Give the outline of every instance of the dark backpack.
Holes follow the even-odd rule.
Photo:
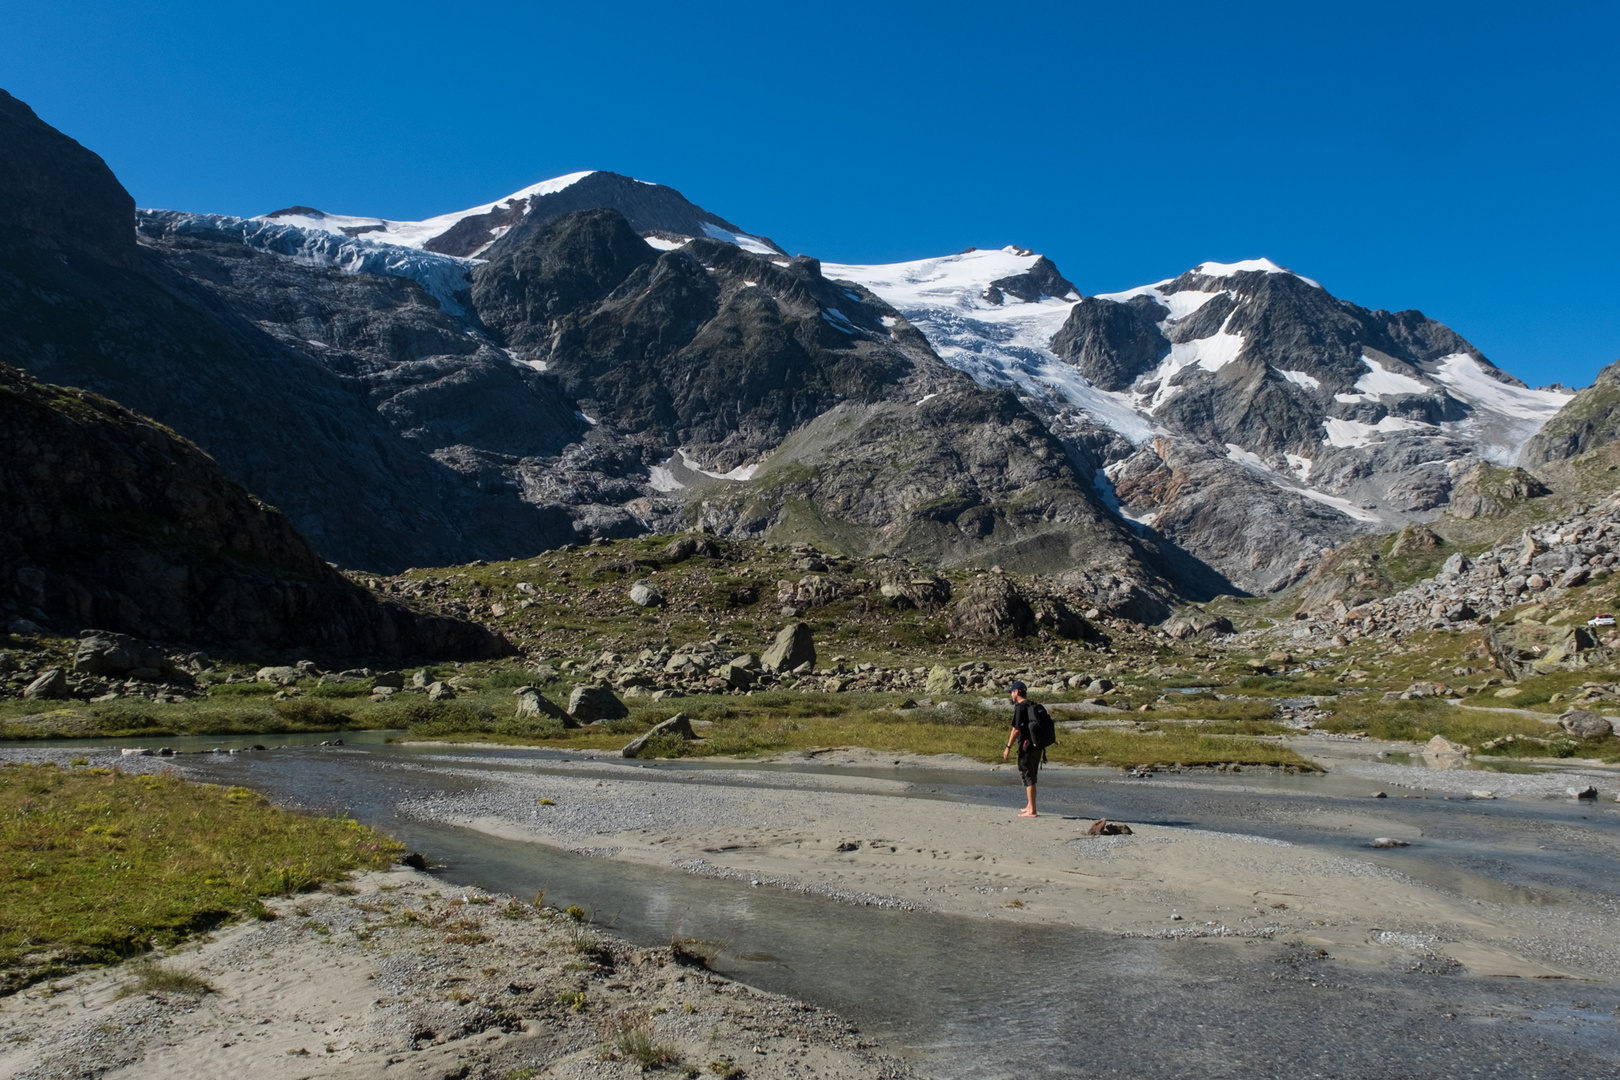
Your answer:
[[[1029,735],[1033,749],[1042,750],[1055,744],[1056,740],[1054,721],[1044,706],[1039,703],[1031,702],[1028,724]]]

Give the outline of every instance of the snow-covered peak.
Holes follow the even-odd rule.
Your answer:
[[[955,255],[884,265],[860,265],[823,263],[824,276],[856,281],[870,288],[903,312],[920,305],[944,304],[973,309],[990,309],[997,306],[983,299],[992,282],[1029,273],[1042,258],[1039,254],[1010,245],[998,250],[971,249]],[[1057,325],[1067,316],[1069,302],[1056,298],[1043,298],[1037,306],[1049,306],[1059,314]],[[1009,317],[1020,302],[1013,299],[1002,314]]]
[[[418,221],[399,221],[382,218],[331,214],[307,207],[292,207],[253,219],[379,242],[420,249],[467,218],[498,214],[518,220],[528,212],[530,202],[537,198],[558,193],[591,175],[595,170],[587,170],[539,182],[490,203]]]
[[[1320,287],[1319,283],[1262,257],[1233,263],[1204,262],[1194,267],[1191,273],[1198,275],[1212,277],[1228,277],[1247,272],[1262,272],[1270,274],[1287,274],[1298,278],[1313,286]]]

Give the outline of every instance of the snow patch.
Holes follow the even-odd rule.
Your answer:
[[[939,396],[938,392],[931,392],[914,403],[919,406]]]
[[[589,416],[581,411],[575,410],[574,415],[589,426],[598,426],[598,420]]]
[[[1432,425],[1408,419],[1386,416],[1373,426],[1359,421],[1336,418],[1328,418],[1323,421],[1327,436],[1324,441],[1331,446],[1342,448],[1361,448],[1367,446],[1377,435],[1409,430],[1425,430],[1433,432],[1438,430]]]
[[[1320,388],[1320,380],[1302,371],[1278,369],[1273,369],[1278,371],[1286,380],[1307,389],[1316,390]]]
[[[644,236],[644,241],[650,246],[656,249],[666,251],[677,249],[689,243],[691,238],[669,239],[653,236]]]
[[[1361,361],[1370,369],[1368,374],[1361,376],[1353,387],[1364,394],[1376,396],[1414,394],[1426,395],[1433,393],[1433,387],[1410,376],[1387,369],[1378,361],[1364,355]]]
[[[1571,391],[1547,391],[1511,386],[1490,376],[1470,354],[1458,353],[1441,358],[1436,378],[1456,397],[1466,403],[1517,419],[1533,422],[1537,429],[1561,409],[1575,394]]]
[[[655,490],[661,492],[670,492],[684,489],[685,485],[675,478],[666,461],[662,464],[651,466],[649,470],[649,484]]]
[[[681,459],[683,464],[689,471],[717,479],[736,481],[746,481],[752,479],[760,467],[760,463],[740,466],[726,473],[718,473],[703,468],[700,463],[693,459],[684,448],[677,448],[677,452]]]
[[[1309,480],[1310,473],[1314,463],[1312,458],[1285,452],[1284,456],[1290,468],[1294,472],[1301,482],[1305,482]]]
[[[705,222],[703,226],[705,232],[709,237],[729,243],[751,253],[763,255],[779,254],[776,250],[757,238],[749,235],[730,231]]]
[[[1295,489],[1304,497],[1333,508],[1356,520],[1366,522],[1380,522],[1384,520],[1377,514],[1360,507],[1346,499],[1308,488]]]
[[[1237,444],[1227,442],[1226,446],[1228,459],[1252,469],[1275,475],[1275,470],[1258,455],[1241,447]]]

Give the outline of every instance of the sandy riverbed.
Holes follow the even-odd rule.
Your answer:
[[[849,1022],[823,1011],[741,985],[673,960],[668,949],[637,949],[585,929],[564,914],[545,916],[532,907],[404,869],[357,878],[353,895],[322,892],[274,903],[278,920],[240,924],[173,952],[163,962],[207,980],[214,993],[126,992],[137,980],[131,965],[42,985],[0,1002],[0,1078],[130,1077],[192,1080],[344,1077],[467,1078],[640,1076],[639,1063],[610,1053],[615,1022],[627,1017],[650,1017],[652,1037],[678,1057],[661,1075],[723,1075],[731,1067],[756,1077],[844,1080],[909,1076],[908,1068],[873,1046]],[[603,951],[580,951],[594,941]]]
[[[539,774],[477,772],[484,783],[477,793],[421,799],[407,805],[408,812],[513,839],[543,842],[604,857],[729,877],[851,901],[1017,921],[1066,924],[1113,934],[1202,939],[1287,938],[1325,949],[1341,960],[1388,964],[1391,949],[1408,949],[1419,959],[1459,964],[1479,976],[1610,978],[1620,959],[1620,920],[1610,905],[1559,914],[1538,903],[1493,902],[1410,877],[1386,859],[1230,831],[1131,823],[1132,836],[1087,836],[1091,817],[1052,814],[1021,820],[1016,773],[961,760],[898,758],[858,749],[819,754],[817,764],[864,769],[862,774],[682,770],[667,765],[649,772],[589,759]],[[1298,814],[1316,830],[1350,839],[1389,837],[1421,846],[1426,840],[1396,796],[1325,808],[1302,798]],[[982,773],[1009,786],[1006,806],[911,797],[913,784],[868,774],[876,766],[915,767],[920,764]],[[1337,766],[1351,769],[1359,756],[1372,777],[1386,769],[1439,786],[1432,798],[1486,784],[1539,799],[1568,781],[1560,777],[1450,776],[1377,764],[1366,747],[1355,747]],[[1615,858],[1612,833],[1580,836]],[[1496,854],[1507,859],[1530,840],[1508,836]],[[1200,783],[1174,777],[1149,783]],[[1594,812],[1613,816],[1612,802]]]

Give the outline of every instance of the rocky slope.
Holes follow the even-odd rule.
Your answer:
[[[14,368],[0,364],[0,596],[4,609],[62,629],[90,626],[171,641],[244,648],[304,648],[326,656],[499,656],[511,649],[504,641],[470,622],[415,611],[398,601],[380,600],[327,565],[282,515],[231,483],[208,455],[158,425],[94,394],[40,383]]]
[[[1334,297],[1318,284],[1262,259],[1236,264],[1206,263],[1173,279],[1115,294],[1080,298],[1033,251],[1012,248],[888,266],[829,266],[830,274],[864,283],[897,307],[929,337],[944,358],[986,384],[1014,386],[1077,452],[1093,457],[1096,484],[1129,517],[1257,592],[1274,592],[1303,576],[1323,552],[1365,531],[1384,531],[1444,508],[1458,476],[1480,460],[1510,465],[1523,443],[1567,400],[1567,395],[1531,390],[1496,368],[1454,332],[1417,312],[1371,311]],[[1011,295],[995,284],[1020,272],[1052,274],[1053,287]]]
[[[1525,444],[1519,458],[1520,464],[1531,469],[1551,462],[1569,459],[1612,441],[1620,434],[1620,360],[1603,368],[1590,387],[1581,390]]]

